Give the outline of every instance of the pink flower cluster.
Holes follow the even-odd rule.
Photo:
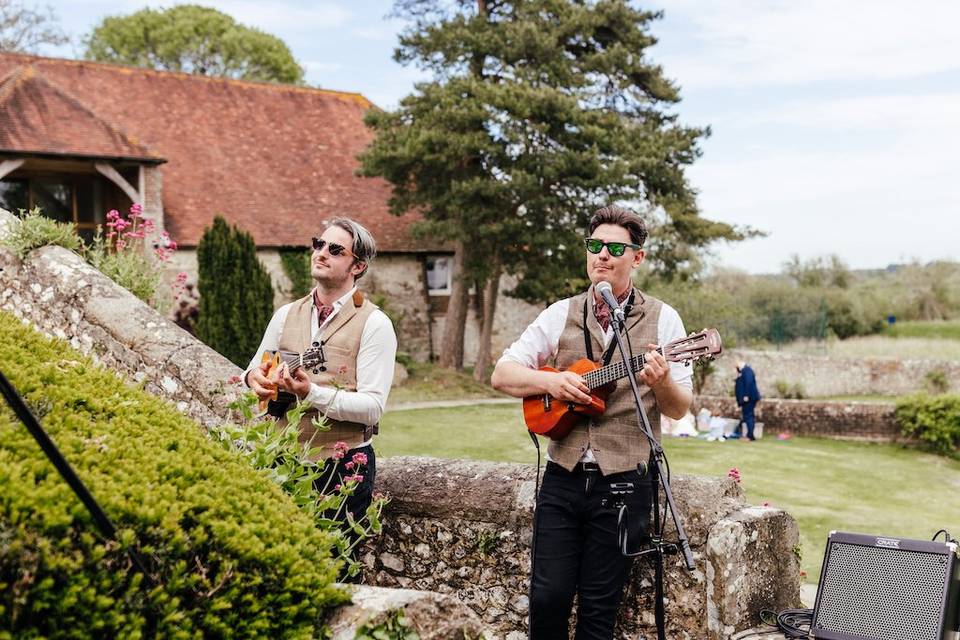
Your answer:
[[[741,483],[741,477],[740,472],[738,468],[734,467],[729,470],[727,476],[732,479],[737,483]]]
[[[155,245],[154,250],[155,254],[159,260],[166,262],[172,253],[177,250],[178,246],[176,242],[171,239],[167,231],[161,231],[160,234],[161,241]]]
[[[335,460],[340,460],[344,458],[349,447],[345,442],[339,441],[334,444],[334,451],[331,457]]]
[[[180,295],[185,289],[188,278],[188,273],[181,271],[177,275],[171,286],[172,293],[174,301],[178,299]]]
[[[142,216],[142,206],[135,202],[130,208],[126,219],[116,210],[111,210],[106,215],[107,221],[105,225],[108,229],[106,236],[107,242],[117,251],[123,251],[131,241],[144,239],[146,235],[152,233],[155,227],[153,220]]]

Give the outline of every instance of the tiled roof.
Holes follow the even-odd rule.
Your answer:
[[[217,213],[252,233],[258,247],[303,246],[321,229],[321,221],[334,216],[351,216],[369,228],[384,252],[424,251],[428,248],[413,240],[409,231],[416,214],[393,217],[386,208],[391,188],[384,180],[356,177],[357,155],[373,138],[361,119],[372,105],[363,95],[295,86],[224,79],[98,63],[0,53],[0,77],[8,80],[0,89],[0,128],[19,121],[20,114],[10,113],[1,96],[9,89],[21,90],[25,100],[34,89],[48,100],[60,95],[59,109],[71,103],[76,110],[60,114],[70,126],[101,124],[139,153],[168,160],[163,166],[163,200],[167,230],[183,246],[194,246]],[[27,139],[27,133],[10,131],[16,141]],[[24,89],[24,74],[32,77]],[[7,131],[2,131],[0,140],[8,139]],[[39,135],[29,146],[39,144]]]
[[[32,66],[21,66],[8,73],[0,82],[0,151],[110,158],[131,158],[156,162],[160,160],[126,134],[100,118],[77,100],[38,75]]]

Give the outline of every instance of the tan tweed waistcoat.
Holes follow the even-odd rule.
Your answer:
[[[648,461],[650,447],[637,421],[634,402],[629,380],[624,378],[617,381],[615,390],[607,397],[605,414],[596,418],[583,418],[564,439],[550,442],[548,451],[551,459],[568,470],[572,470],[585,452],[590,447],[604,475],[636,469],[638,463]],[[604,351],[604,332],[593,314],[593,286],[588,291],[571,298],[566,323],[560,337],[556,362],[557,369],[565,369],[578,360],[587,357],[583,326],[583,308],[587,303],[587,326],[592,344],[594,359],[600,360]],[[642,353],[646,344],[659,344],[658,323],[662,302],[635,290],[634,303],[625,320],[635,355]],[[641,383],[637,375],[642,401],[656,437],[660,439],[660,413],[651,389]],[[615,350],[611,363],[623,362],[619,350]]]
[[[281,334],[279,346],[283,351],[302,352],[316,344],[322,344],[326,359],[325,370],[305,370],[312,383],[327,387],[336,385],[345,391],[357,391],[357,359],[362,333],[367,319],[377,307],[366,299],[357,290],[351,300],[347,301],[324,329],[315,341],[312,336],[312,321],[313,297],[312,293],[292,303]],[[345,442],[352,448],[364,442],[377,432],[378,425],[365,425],[353,422],[328,419],[329,431],[317,430],[312,423],[313,418],[323,419],[316,410],[310,410],[302,418],[297,432],[300,443],[311,442],[311,447],[322,447],[322,452],[314,456],[315,460],[329,458],[333,452],[333,445],[339,441]],[[278,427],[287,426],[286,418],[281,418]]]

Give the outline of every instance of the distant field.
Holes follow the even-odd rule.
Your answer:
[[[857,443],[811,438],[794,438],[790,440],[763,439],[753,443],[731,441],[719,443],[693,439],[666,438],[664,444],[673,472],[725,476],[730,467],[738,467],[749,504],[768,502],[789,512],[799,523],[806,583],[817,581],[828,532],[835,530],[929,539],[939,528],[960,531],[960,462],[891,445]],[[377,442],[378,455],[419,455],[534,463],[537,455],[522,423],[520,404],[514,405],[479,406],[386,412]]]
[[[960,341],[960,321],[908,321],[886,326],[884,334],[896,338],[926,338],[955,340]]]
[[[854,358],[882,357],[909,359],[960,360],[960,340],[943,337],[895,337],[884,334],[855,337],[844,340],[830,340],[823,342],[801,340],[780,346],[779,351]],[[764,347],[751,347],[777,351],[777,346],[768,345]]]

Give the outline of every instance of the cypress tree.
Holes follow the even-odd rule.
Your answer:
[[[273,313],[273,291],[269,275],[256,256],[256,247],[250,234],[235,226],[230,226],[222,216],[216,216],[212,226],[205,230],[197,249],[198,271],[198,285],[200,296],[197,334],[200,339],[239,366],[245,367],[258,347],[262,333]]]

